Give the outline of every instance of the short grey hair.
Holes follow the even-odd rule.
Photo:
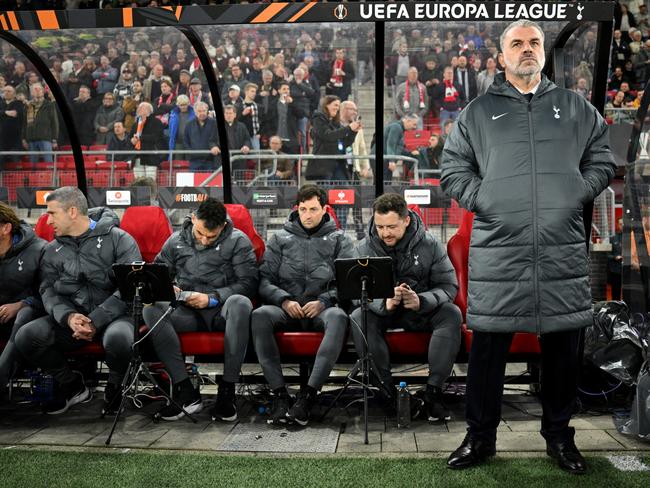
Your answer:
[[[500,39],[500,45],[502,52],[504,49],[504,43],[505,37],[509,31],[514,28],[521,27],[531,27],[536,29],[540,32],[542,43],[544,42],[544,32],[538,23],[530,20],[524,19],[520,19],[508,25],[501,34]]]
[[[188,96],[183,94],[179,94],[176,100],[176,105],[182,105],[184,104],[189,105],[190,101]]]
[[[66,211],[70,208],[75,207],[81,215],[88,216],[88,203],[86,198],[79,188],[70,186],[67,186],[56,189],[47,195],[46,202],[57,201]]]
[[[194,110],[197,111],[201,109],[204,109],[209,110],[209,105],[206,103],[202,101],[197,101],[194,106]],[[188,101],[189,103],[189,98]]]
[[[142,108],[146,108],[146,109],[148,112],[148,116],[153,114],[154,110],[153,105],[150,103],[146,102],[142,102],[138,107],[138,109]]]
[[[402,119],[417,120],[419,119],[419,116],[417,114],[413,113],[406,113],[402,118]]]

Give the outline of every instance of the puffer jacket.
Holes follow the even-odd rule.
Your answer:
[[[259,276],[256,258],[249,238],[242,232],[234,227],[229,218],[224,229],[215,242],[202,250],[196,249],[191,219],[189,215],[184,222],[181,230],[174,233],[165,243],[155,261],[168,266],[177,286],[183,290],[204,293],[218,300],[221,305],[232,295],[240,294],[252,299],[257,291]]]
[[[293,300],[303,305],[311,301],[319,299],[328,307],[336,303],[336,290],[333,285],[335,277],[334,260],[338,258],[348,258],[353,256],[353,244],[343,231],[337,229],[333,220],[327,214],[322,218],[327,219],[318,230],[310,236],[300,224],[297,210],[293,211],[285,223],[283,230],[274,234],[268,243],[260,269],[261,279],[259,293],[265,303],[280,306],[287,299]]]
[[[592,200],[608,185],[614,174],[615,167],[608,143],[608,128],[602,117],[584,98],[568,90],[559,88],[544,76],[530,103],[499,73],[486,94],[476,99],[461,113],[443,150],[441,186],[446,193],[475,214],[470,247],[467,322],[470,329],[491,332],[531,332],[539,334],[580,328],[593,322],[583,212],[583,205]]]
[[[19,241],[11,247],[5,256],[0,259],[0,304],[6,304],[24,301],[35,308],[42,308],[42,304],[38,290],[40,269],[43,252],[47,242],[37,237],[31,227],[27,223],[22,223],[19,232]]]
[[[420,301],[420,308],[417,314],[428,315],[443,303],[451,302],[455,299],[458,289],[456,273],[443,244],[426,230],[422,221],[418,214],[409,210],[410,223],[403,238],[393,247],[385,246],[378,235],[372,218],[369,225],[369,236],[359,242],[355,250],[356,257],[392,257],[393,272],[396,285],[406,283],[418,294]],[[385,305],[385,300],[375,300],[369,305],[369,309],[378,315],[389,315],[393,313],[386,310]]]
[[[57,237],[46,246],[42,262],[42,271],[40,291],[46,312],[60,325],[67,328],[68,316],[72,313],[82,313],[91,319],[98,332],[102,332],[107,325],[127,312],[127,305],[121,299],[113,279],[112,265],[116,263],[129,263],[142,260],[137,244],[131,236],[118,227],[120,221],[114,211],[108,208],[100,207],[89,210],[88,217],[97,223],[95,227],[78,237],[65,236]]]

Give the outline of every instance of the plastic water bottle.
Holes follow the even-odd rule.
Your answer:
[[[411,420],[410,399],[410,395],[407,386],[406,382],[403,381],[399,383],[398,394],[397,417],[397,422],[398,428],[409,428]]]

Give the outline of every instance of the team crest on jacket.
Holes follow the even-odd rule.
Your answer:
[[[23,270],[23,266],[22,266],[24,262],[23,261],[22,259],[18,259],[18,271],[22,271]]]
[[[554,118],[556,119],[560,119],[560,114],[559,116],[560,109],[554,106],[553,105],[553,109],[555,113]]]
[[[414,255],[414,266],[418,266],[419,264],[419,255]]]
[[[97,249],[101,249],[102,245],[103,239],[102,237],[98,237],[97,240]]]

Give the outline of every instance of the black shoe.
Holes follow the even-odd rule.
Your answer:
[[[585,460],[575,445],[573,439],[568,440],[554,441],[547,441],[547,455],[556,460],[560,468],[572,474],[584,474],[586,471],[586,462]]]
[[[288,411],[286,415],[288,421],[304,427],[308,424],[311,410],[315,402],[316,398],[314,394],[306,392],[301,392],[298,396],[293,406]]]
[[[444,402],[442,389],[431,385],[427,384],[426,388],[425,399],[427,410],[428,421],[431,422],[447,421],[451,420],[450,411]]]
[[[191,414],[200,412],[202,409],[202,402],[200,392],[194,388],[189,378],[175,385],[174,390],[173,399],[176,403],[170,403],[159,411],[156,415],[156,417],[166,421],[175,421],[185,416],[185,413]]]
[[[294,402],[293,398],[289,394],[285,387],[274,390],[272,407],[270,417],[267,421],[268,424],[277,425],[286,425],[288,420],[287,415]]]
[[[45,404],[44,409],[45,413],[52,415],[60,414],[65,412],[72,406],[79,403],[86,403],[92,399],[92,394],[85,384],[82,375],[75,371],[75,378],[71,383],[59,385],[58,391],[53,399],[49,402]]]
[[[216,401],[211,411],[212,420],[219,420],[229,422],[233,422],[238,419],[237,412],[235,392],[235,384],[229,382],[223,381],[219,386]]]
[[[120,407],[122,400],[122,390],[121,385],[117,385],[113,383],[109,382],[106,385],[104,392],[104,401],[102,411],[102,416],[111,415],[115,415]]]
[[[496,453],[495,443],[472,438],[468,433],[460,446],[448,457],[447,463],[447,467],[453,469],[465,469],[476,465],[484,461]]]

